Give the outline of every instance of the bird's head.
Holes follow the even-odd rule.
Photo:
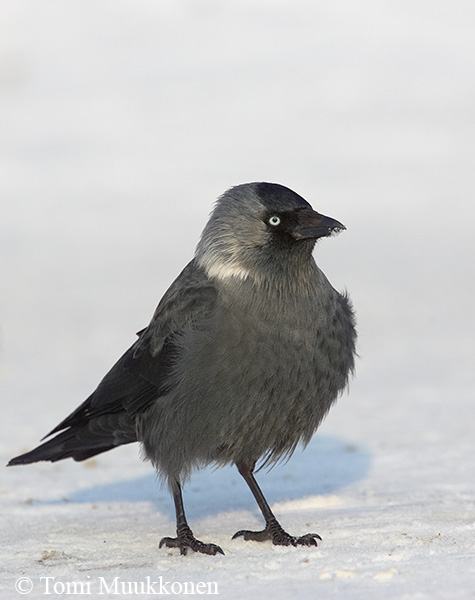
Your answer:
[[[252,278],[257,281],[265,277],[266,273],[275,273],[276,269],[287,266],[294,267],[303,261],[310,260],[313,247],[319,238],[329,236],[345,229],[344,225],[332,218],[323,215],[313,210],[310,204],[300,196],[288,188],[275,183],[248,183],[231,188],[219,198],[201,237],[196,253],[196,260],[207,272],[209,276],[224,279],[235,277],[242,279]]]

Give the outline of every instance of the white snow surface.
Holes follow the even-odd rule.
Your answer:
[[[324,538],[317,548],[288,548],[230,539],[237,529],[259,527],[263,520],[248,489],[234,468],[198,472],[184,490],[186,513],[197,538],[221,544],[226,556],[186,555],[157,546],[161,536],[174,534],[173,502],[134,444],[81,463],[69,461],[0,470],[0,594],[2,599],[57,597],[154,597],[153,591],[188,597],[187,582],[225,598],[475,599],[474,208],[475,178],[475,6],[471,0],[358,1],[208,0],[4,0],[0,6],[0,388],[2,413],[0,445],[1,463],[31,448],[86,397],[147,322],[163,292],[191,257],[215,198],[231,185],[255,180],[276,181],[297,190],[320,211],[344,222],[348,231],[320,242],[314,256],[337,289],[349,289],[358,316],[359,354],[356,377],[304,452],[297,451],[289,462],[257,477],[281,524],[294,535],[316,530]],[[153,580],[174,588],[147,587]]]

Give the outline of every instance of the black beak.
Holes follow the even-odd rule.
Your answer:
[[[317,239],[321,237],[325,237],[346,229],[344,225],[338,221],[330,217],[322,215],[310,209],[305,209],[298,212],[298,223],[292,233],[293,237],[297,240],[310,239]]]

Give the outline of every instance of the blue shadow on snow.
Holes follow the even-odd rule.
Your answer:
[[[365,477],[369,470],[371,462],[370,455],[366,448],[352,445],[336,437],[325,435],[316,435],[304,451],[297,450],[288,462],[280,464],[269,470],[263,469],[257,473],[256,478],[270,504],[318,495],[328,495]],[[227,467],[216,469],[209,467],[193,474],[190,482],[184,488],[184,499],[187,515],[191,519],[199,519],[224,511],[258,509],[246,484],[235,467]],[[75,503],[153,502],[161,513],[165,511],[170,519],[174,519],[173,504],[166,488],[159,486],[152,465],[150,475],[80,489],[68,495],[67,502]],[[63,503],[64,499],[35,501],[35,505]]]

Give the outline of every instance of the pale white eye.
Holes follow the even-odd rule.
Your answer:
[[[270,217],[269,221],[268,219],[269,224],[273,226],[277,226],[281,223],[281,219],[278,216],[274,215],[275,216]]]

